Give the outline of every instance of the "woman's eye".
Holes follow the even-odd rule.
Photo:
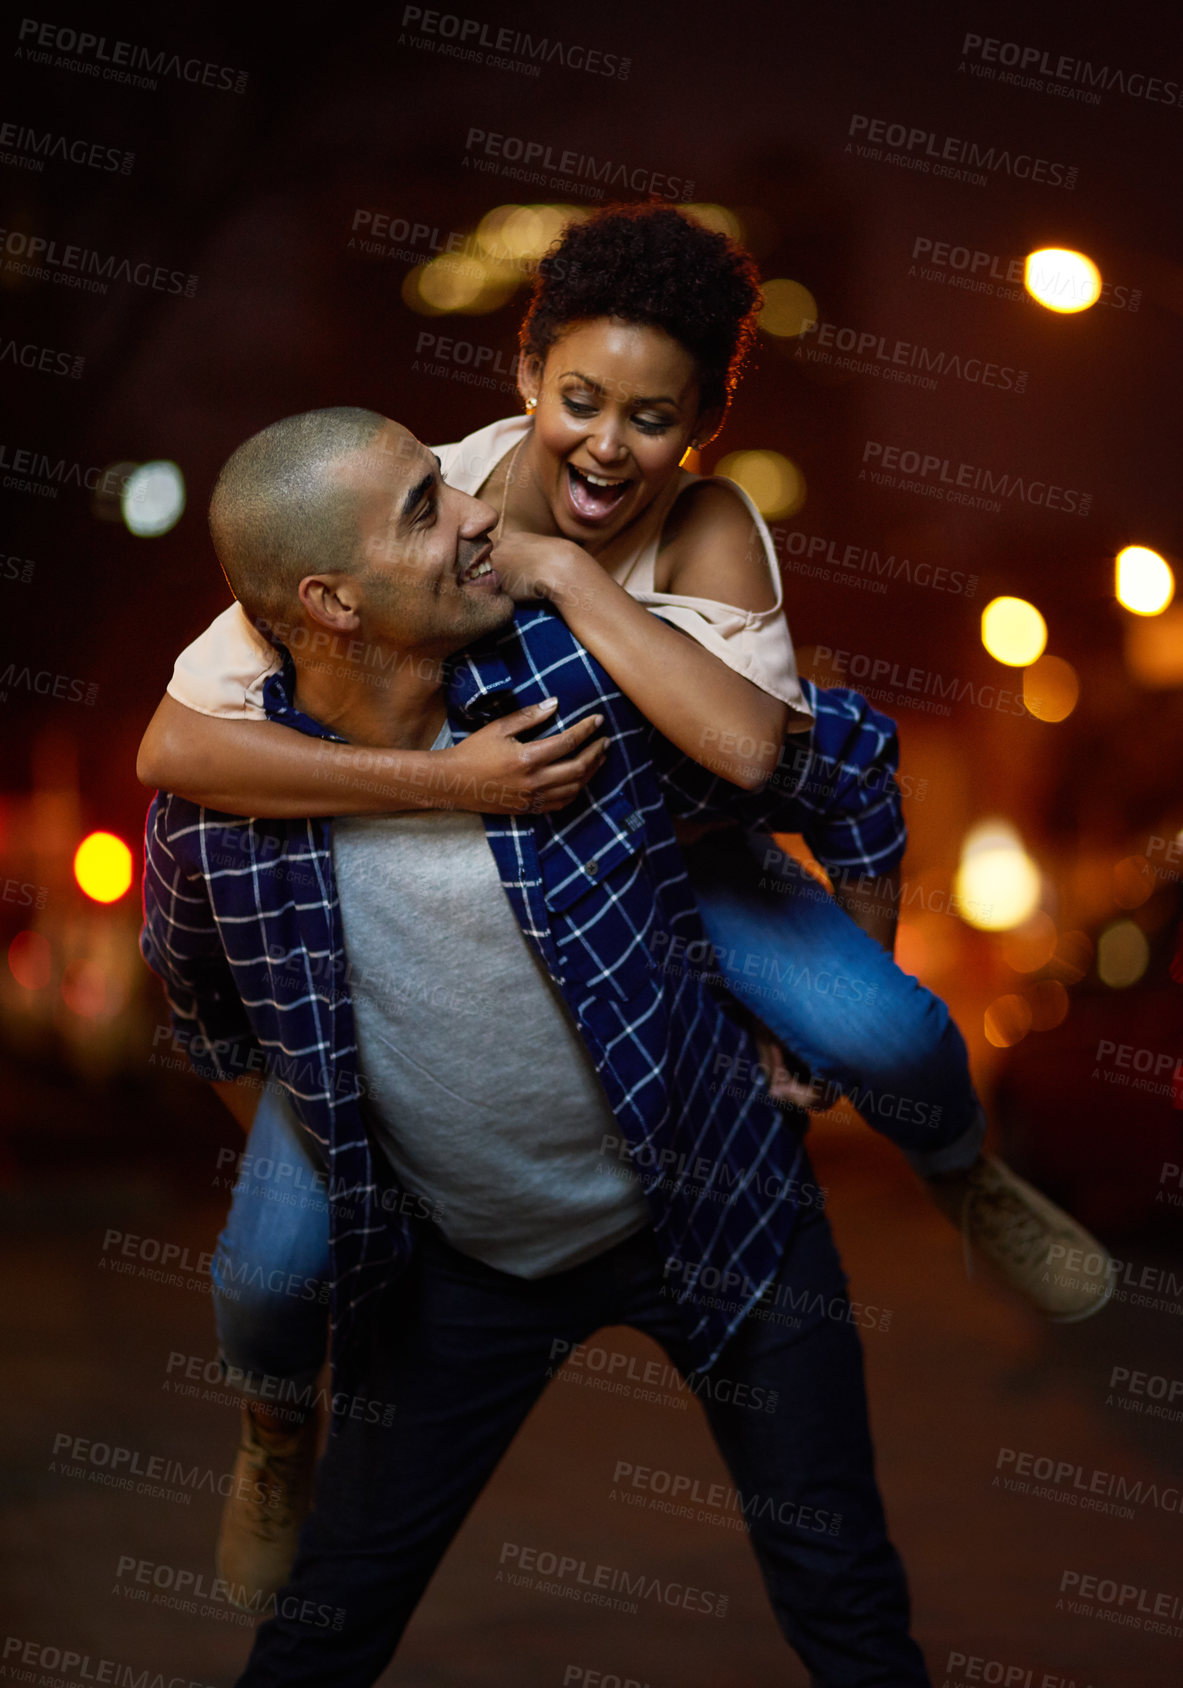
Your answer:
[[[649,419],[635,418],[635,425],[643,432],[655,435],[667,431],[672,424],[668,419]]]
[[[594,414],[594,407],[571,398],[564,395],[563,402],[564,406],[573,416],[586,417]]]

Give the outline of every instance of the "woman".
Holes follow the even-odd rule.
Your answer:
[[[684,455],[715,437],[753,342],[760,295],[751,257],[668,206],[610,207],[570,229],[542,264],[521,333],[524,415],[497,422],[439,453],[444,479],[497,508],[495,567],[515,598],[546,597],[631,700],[684,753],[736,784],[754,790],[775,774],[787,784],[785,831],[800,830],[827,869],[891,874],[902,854],[891,725],[852,692],[822,692],[797,678],[771,537],[750,500],[734,484],[681,471]],[[965,1046],[942,1003],[899,970],[875,937],[889,943],[893,920],[863,915],[861,929],[809,879],[794,880],[778,855],[774,892],[759,872],[773,845],[733,832],[702,840],[687,856],[721,979],[832,1092],[853,1093],[867,1121],[902,1146],[952,1218],[962,1208],[976,1240],[1017,1287],[1053,1316],[1082,1317],[1100,1304],[1075,1286],[1044,1283],[1041,1269],[1052,1241],[1096,1247],[1067,1217],[979,1151],[985,1123],[969,1077]],[[446,806],[419,773],[448,759],[481,789],[489,777],[505,785],[505,730],[492,725],[445,751],[373,753],[312,741],[262,718],[261,685],[280,659],[236,604],[184,653],[140,752],[140,779],[221,810],[252,816],[354,813]],[[324,1349],[323,1313],[276,1300],[254,1307],[222,1294],[217,1299],[224,1356],[242,1372],[314,1380]],[[275,1207],[249,1169],[238,1187],[214,1276],[242,1257],[324,1277],[328,1226],[323,1206]],[[287,1108],[266,1095],[251,1132],[252,1161],[308,1158]],[[532,788],[509,781],[503,809],[557,807],[571,795],[560,764]],[[764,965],[789,955],[806,988],[769,989]],[[809,988],[815,964],[862,987],[838,996]],[[236,1547],[223,1534],[223,1571],[235,1581]],[[255,1424],[277,1432],[283,1418],[258,1407]]]

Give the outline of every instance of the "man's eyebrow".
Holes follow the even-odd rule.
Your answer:
[[[409,517],[438,482],[440,473],[439,459],[432,457],[437,467],[425,475],[408,492],[401,507],[400,516],[404,520]]]
[[[558,379],[564,379],[573,376],[594,392],[602,396],[606,394],[607,389],[603,384],[591,377],[577,370],[570,370],[563,373]],[[677,401],[671,397],[663,395],[650,397],[639,397],[633,401],[639,407],[660,404],[669,404],[675,409],[681,409]]]

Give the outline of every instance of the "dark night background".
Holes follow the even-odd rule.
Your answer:
[[[911,836],[899,956],[954,1005],[1002,1150],[1098,1231],[1125,1265],[1128,1294],[1083,1327],[1053,1329],[961,1265],[959,1246],[893,1152],[840,1112],[818,1122],[812,1140],[855,1295],[895,1310],[890,1330],[865,1339],[882,1479],[935,1681],[963,1679],[950,1654],[1021,1665],[1033,1684],[1157,1688],[1179,1680],[1183,1639],[1069,1610],[1059,1592],[1065,1569],[1181,1595],[1177,1500],[1113,1519],[991,1487],[1000,1446],[1165,1484],[1179,1475],[1179,1423],[1141,1413],[1108,1387],[1114,1367],[1181,1379],[1180,1124],[1181,914],[1183,610],[1133,618],[1114,598],[1113,556],[1132,542],[1179,560],[1180,94],[1174,105],[1108,91],[1096,105],[973,75],[961,43],[971,33],[1183,84],[1179,20],[1173,8],[1068,5],[567,6],[467,3],[449,14],[630,60],[627,78],[546,63],[537,77],[432,51],[403,8],[96,7],[52,22],[247,74],[243,92],[162,76],[147,90],[23,58],[20,17],[0,23],[1,122],[135,154],[128,174],[50,159],[36,172],[3,144],[4,229],[197,277],[192,297],[116,280],[94,294],[0,268],[0,341],[85,359],[80,378],[3,363],[0,553],[2,939],[38,932],[53,959],[43,989],[0,976],[0,1078],[11,1429],[2,1468],[11,1524],[4,1635],[210,1683],[232,1681],[248,1637],[231,1623],[123,1598],[121,1557],[211,1572],[217,1501],[170,1507],[51,1472],[55,1432],[229,1464],[234,1410],[163,1392],[169,1354],[213,1355],[208,1301],[100,1268],[110,1228],[208,1250],[225,1206],[217,1159],[237,1130],[198,1085],[153,1055],[161,999],[135,952],[136,892],[100,908],[75,889],[69,860],[83,833],[102,827],[138,848],[148,794],[135,782],[135,749],[179,651],[229,599],[204,526],[216,471],[246,435],[282,415],[333,403],[375,407],[437,444],[519,408],[512,393],[467,383],[464,364],[423,353],[426,332],[470,342],[510,369],[525,286],[488,314],[424,317],[404,302],[407,259],[349,246],[359,211],[469,237],[494,206],[644,197],[555,191],[473,166],[472,128],[694,184],[681,198],[731,210],[766,276],[803,282],[826,322],[1028,371],[1022,394],[942,376],[934,392],[806,361],[767,333],[706,470],[731,450],[776,450],[804,472],[806,502],[779,523],[788,614],[803,671],[842,684],[818,646],[959,680],[949,714],[876,698],[899,721]],[[401,1684],[562,1683],[573,1664],[664,1687],[798,1682],[742,1538],[619,1509],[605,1498],[616,1453],[712,1475],[719,1461],[696,1416],[554,1386],[465,1529],[388,1675]],[[725,1623],[674,1613],[614,1617],[493,1583],[505,1539],[671,1570],[732,1594]],[[912,252],[922,239],[1011,259],[1043,245],[1088,252],[1116,301],[1074,315],[922,278]],[[1049,944],[974,930],[947,909],[964,834],[986,816],[1005,817],[1040,867]],[[186,514],[166,536],[139,539],[76,484],[41,497],[5,481],[20,450],[84,469],[170,458],[186,477]],[[1030,598],[1081,683],[1076,710],[1056,723],[996,707],[992,688],[1023,685],[982,648],[979,612],[1000,593]],[[868,440],[1089,493],[1086,516],[1005,500],[993,514],[859,478]],[[860,157],[847,146],[855,114],[1076,167],[1073,189],[992,172],[983,187]],[[977,576],[976,594],[802,566],[797,534]],[[1106,983],[1097,943],[1117,923],[1142,933],[1148,960],[1128,984]],[[67,677],[59,698],[38,693],[23,672]],[[1149,1051],[1156,1087],[1135,1088],[1142,1064],[1118,1049]]]

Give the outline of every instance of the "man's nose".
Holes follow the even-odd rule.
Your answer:
[[[480,499],[469,495],[465,495],[465,508],[462,513],[459,531],[464,538],[471,539],[478,538],[491,529],[497,520],[497,512],[491,505]]]

